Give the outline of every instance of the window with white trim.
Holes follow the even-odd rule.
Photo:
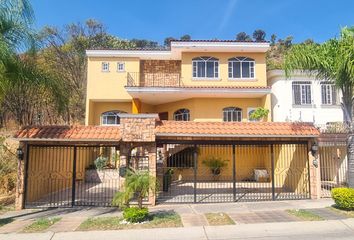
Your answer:
[[[321,103],[324,105],[336,105],[337,103],[337,97],[335,85],[327,82],[321,82]]]
[[[245,57],[236,57],[228,59],[228,78],[231,79],[254,79],[255,77],[255,60],[251,58]]]
[[[223,121],[226,122],[241,122],[242,120],[242,110],[241,108],[233,107],[227,107],[223,109]]]
[[[188,109],[180,109],[176,111],[175,111],[173,115],[175,121],[190,121],[190,110]]]
[[[117,65],[117,71],[120,72],[124,72],[125,70],[125,63],[123,62],[118,62]]]
[[[109,72],[109,62],[102,62],[101,68],[102,72]]]
[[[204,56],[203,57],[199,57],[195,58],[192,59],[193,73],[193,78],[210,79],[214,79],[219,77],[219,61],[217,58]]]
[[[293,100],[293,104],[296,105],[307,105],[312,104],[311,81],[294,81],[292,84]]]
[[[120,124],[120,119],[119,114],[122,113],[126,113],[122,111],[109,111],[101,114],[101,125],[116,125]]]

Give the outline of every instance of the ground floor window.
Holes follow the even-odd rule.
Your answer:
[[[190,121],[190,110],[188,109],[180,109],[174,112],[174,120],[177,121]]]
[[[228,107],[223,109],[223,121],[226,122],[241,122],[242,120],[242,110],[241,108],[233,107]]]
[[[116,125],[120,124],[120,119],[119,114],[122,113],[126,113],[122,111],[109,111],[107,112],[102,113],[101,118],[101,125]]]

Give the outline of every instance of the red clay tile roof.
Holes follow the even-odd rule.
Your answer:
[[[104,141],[120,141],[120,128],[117,126],[41,126],[39,127],[25,127],[16,133],[14,137],[20,140],[24,139],[49,140],[64,140],[68,141],[72,140],[89,141],[95,140]]]
[[[136,85],[138,86],[126,86],[130,88],[139,87],[164,88],[178,88],[189,89],[187,88],[196,89],[210,89],[208,88],[217,89],[271,89],[271,86],[234,86],[230,85],[226,86],[215,85],[206,85],[198,86],[194,85],[176,86],[140,86]]]
[[[270,41],[261,41],[245,40],[227,39],[209,39],[196,39],[186,40],[178,39],[174,39],[169,42],[242,42],[259,43],[267,43]]]
[[[235,137],[269,137],[271,136],[276,137],[306,137],[319,135],[319,130],[312,125],[313,124],[303,123],[268,122],[196,122],[188,121],[190,122],[176,121],[161,121],[156,130],[156,136],[195,136],[212,135],[216,137],[228,137],[226,136]]]

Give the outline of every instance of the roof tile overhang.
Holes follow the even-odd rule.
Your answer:
[[[15,134],[14,138],[21,141],[64,141],[71,142],[69,141],[84,142],[111,142],[120,141],[121,139],[120,129],[119,126],[39,126],[35,127],[29,126],[21,129]]]
[[[161,121],[156,130],[156,137],[169,137],[173,136],[178,137],[243,137],[252,138],[259,137],[276,138],[283,137],[290,138],[295,137],[300,138],[317,137],[320,133],[318,129],[313,126],[313,124],[305,123],[272,122],[193,122],[171,121]]]

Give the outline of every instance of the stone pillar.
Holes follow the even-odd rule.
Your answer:
[[[23,156],[23,160],[18,159],[17,176],[17,181],[16,192],[15,197],[16,195],[15,204],[15,209],[18,210],[24,209],[25,197],[25,185],[26,169],[27,161],[26,163],[27,158],[27,154],[29,154],[27,151],[27,144],[21,142],[19,146],[20,147],[22,148],[24,154]]]
[[[154,143],[150,143],[146,148],[147,152],[148,150],[149,164],[149,174],[157,179],[156,163],[157,158],[156,153],[156,144]],[[149,202],[151,205],[155,205],[156,203],[156,195],[154,192],[150,192],[149,195]],[[157,188],[156,191],[158,190]]]
[[[314,143],[314,141],[309,141],[308,144],[309,153],[308,151],[309,165],[309,171],[310,189],[311,199],[320,199],[321,195],[321,187],[320,168],[320,161],[318,152],[315,156],[312,155],[311,148]]]
[[[348,164],[348,187],[353,188],[354,188],[354,136],[353,134],[349,134],[347,142],[348,142],[347,154]]]

